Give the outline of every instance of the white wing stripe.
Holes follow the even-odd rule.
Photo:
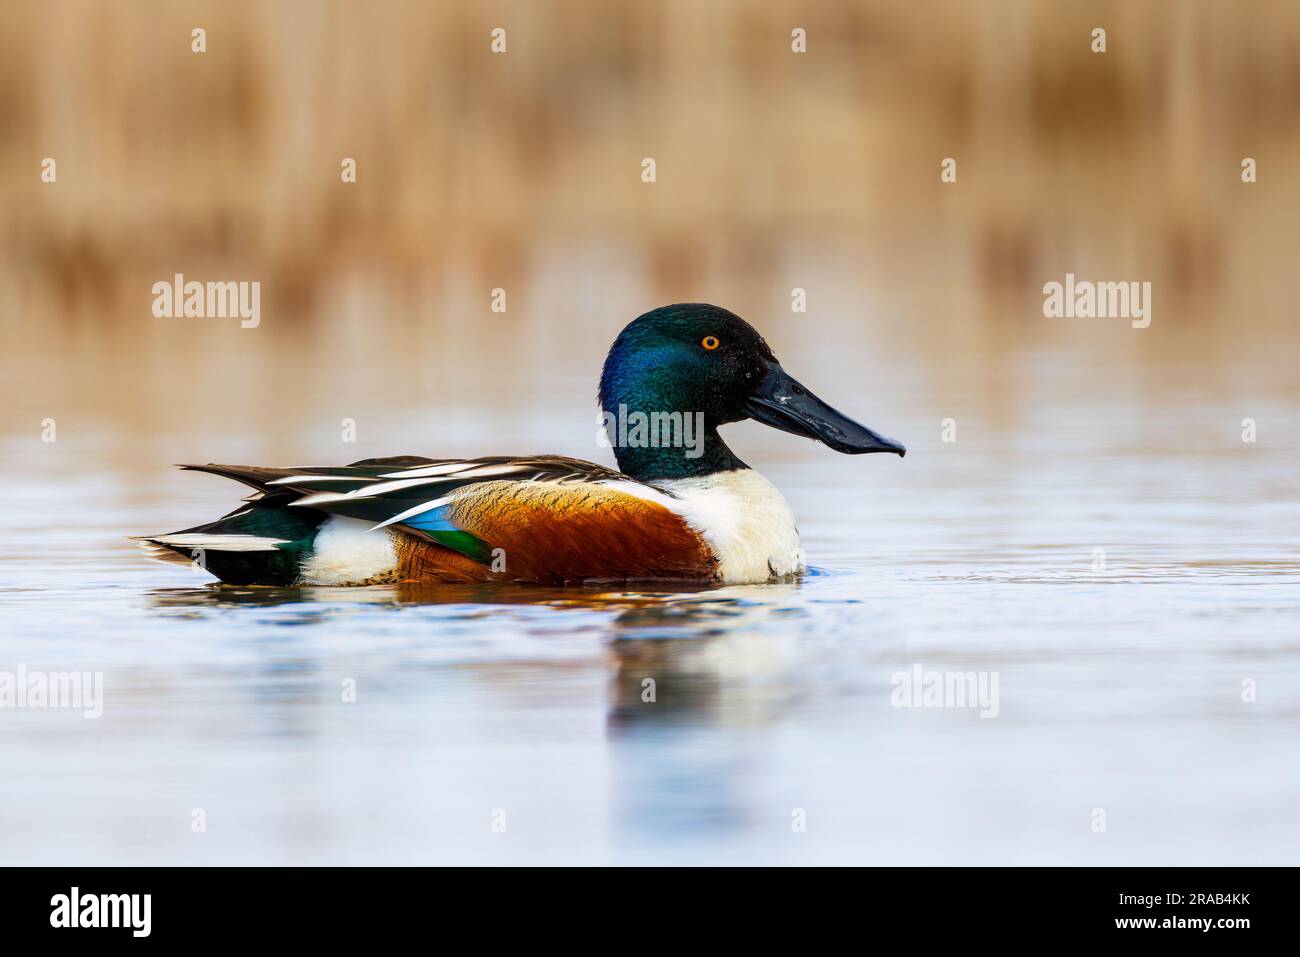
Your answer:
[[[490,466],[466,470],[454,475],[431,477],[408,477],[388,482],[383,482],[340,493],[317,493],[301,498],[291,504],[305,507],[381,496],[386,493],[426,484],[434,484],[444,481],[459,481],[463,479],[473,479],[512,474],[520,474],[523,470],[518,466]]]
[[[382,478],[408,479],[442,477],[458,479],[469,478],[481,478],[500,475],[521,474],[531,470],[532,466],[516,464],[478,465],[471,462],[454,463],[384,474]]]
[[[320,492],[305,496],[291,503],[296,506],[308,506],[349,501],[378,496],[388,492],[415,486],[434,483],[440,480],[435,478],[421,478],[381,483],[341,493]]]
[[[253,551],[274,551],[277,545],[286,544],[291,540],[243,534],[222,534],[188,533],[186,534],[153,536],[147,539],[160,544],[182,548],[240,552]]]
[[[346,476],[301,474],[286,476],[268,481],[266,485],[291,485],[309,482],[372,482],[377,480],[371,477],[351,475]]]
[[[409,478],[443,476],[454,472],[458,472],[473,466],[473,462],[460,461],[456,462],[416,468],[381,474],[381,478]]]
[[[372,527],[370,531],[381,529],[393,524],[401,522],[415,515],[446,505],[451,501],[451,497],[444,497],[414,507],[404,511]]]
[[[482,466],[459,473],[454,477],[458,480],[464,478],[479,478],[515,474],[523,474],[530,470],[528,467],[515,464]]]

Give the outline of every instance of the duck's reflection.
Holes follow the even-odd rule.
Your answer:
[[[803,612],[784,608],[780,594],[764,595],[765,600],[716,593],[712,596],[629,609],[619,614],[610,648],[610,688],[606,727],[610,748],[613,825],[631,842],[666,847],[692,841],[692,835],[737,831],[753,826],[753,781],[761,772],[754,759],[768,750],[754,745],[753,737],[771,734],[790,703],[790,685],[785,679],[797,641],[788,619]]]
[[[646,588],[642,589],[554,588],[492,584],[431,585],[406,584],[352,588],[310,587],[245,587],[218,585],[153,589],[148,596],[152,607],[166,613],[300,605],[299,613],[275,620],[280,624],[306,624],[327,619],[340,606],[363,605],[370,609],[419,605],[460,606],[471,609],[495,606],[529,606],[563,613],[601,612],[600,629],[606,634],[611,676],[610,725],[667,718],[678,712],[700,712],[713,708],[723,693],[752,691],[751,684],[772,673],[798,630],[798,620],[807,613],[795,601],[799,583],[766,586]]]
[[[475,614],[484,607],[530,605],[572,617],[574,630],[591,628],[593,611],[604,640],[608,679],[605,727],[613,825],[640,841],[675,840],[700,828],[709,832],[747,826],[747,795],[761,769],[752,768],[753,736],[771,734],[793,704],[790,675],[807,613],[800,603],[799,583],[765,586],[620,590],[470,585],[282,588],[221,586],[157,589],[151,595],[153,605],[169,614],[253,606],[302,605],[293,614],[276,618],[304,625],[336,616],[340,606],[363,602],[370,609],[420,604],[473,606]],[[531,661],[533,692],[556,669],[571,669],[571,661]],[[293,733],[311,734],[312,708],[290,708]],[[299,666],[319,671],[323,663],[308,655]],[[522,707],[519,686],[511,682],[512,708]],[[299,659],[280,648],[278,667]],[[489,662],[472,666],[479,675],[499,667]],[[503,661],[504,670],[517,672],[520,661]]]
[[[311,587],[240,587],[224,585],[155,589],[149,594],[152,606],[168,614],[249,607],[300,606],[294,614],[278,617],[274,624],[308,626],[329,619],[340,606],[363,605],[372,610],[417,605],[463,606],[468,609],[524,605],[565,612],[599,612],[598,626],[608,637],[605,647],[610,671],[608,729],[612,734],[636,724],[653,724],[682,720],[707,721],[711,714],[728,723],[763,722],[766,709],[780,706],[780,682],[775,680],[796,641],[804,609],[796,602],[799,583],[766,586],[646,588],[642,589],[560,588],[479,584],[422,586],[413,584],[351,588]],[[589,616],[573,624],[589,629],[593,622]]]
[[[358,587],[300,586],[239,586],[211,583],[196,587],[157,588],[150,592],[151,603],[155,608],[264,606],[307,603],[394,605],[527,605],[584,608],[638,607],[716,590],[716,586],[674,585],[671,589],[659,588],[614,591],[607,586],[555,587],[490,583],[440,584],[406,583]]]
[[[611,671],[611,701],[609,720],[610,730],[640,722],[652,723],[681,719],[699,721],[714,712],[721,721],[746,723],[755,719],[754,706],[770,700],[769,680],[780,671],[793,643],[791,620],[803,614],[800,609],[782,609],[776,595],[760,601],[745,597],[719,595],[708,598],[676,601],[628,609],[620,613],[614,625],[614,640],[610,643]]]

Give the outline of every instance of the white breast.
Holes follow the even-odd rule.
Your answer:
[[[769,481],[752,469],[739,469],[695,478],[661,480],[654,483],[678,496],[673,505],[704,538],[719,560],[719,574],[724,582],[735,584],[767,582],[773,578],[799,573],[804,569],[804,559],[792,511],[782,495]]]
[[[305,584],[334,585],[352,585],[387,582],[395,579],[397,571],[397,557],[391,533],[387,528],[371,531],[375,523],[334,515],[322,524],[314,541],[312,554],[301,570],[301,581]]]

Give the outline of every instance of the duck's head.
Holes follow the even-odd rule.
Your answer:
[[[704,425],[705,447],[692,458],[680,448],[652,447],[614,440],[616,455],[624,471],[641,478],[697,474],[742,466],[716,435],[716,426],[749,418],[781,430],[813,439],[845,454],[887,452],[905,455],[905,447],[838,412],[788,374],[761,335],[740,317],[715,305],[689,303],[666,306],[642,315],[625,327],[611,348],[601,375],[599,398],[606,425],[622,422],[633,412],[689,415]]]

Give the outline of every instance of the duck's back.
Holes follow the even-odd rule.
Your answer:
[[[703,536],[687,521],[674,494],[592,463],[555,456],[437,460],[412,457],[364,460],[345,467],[272,468],[222,465],[183,466],[239,480],[255,489],[245,506],[210,524],[142,540],[169,561],[196,561],[223,581],[238,584],[356,584],[407,581],[439,582],[510,581],[557,584],[587,581],[715,580],[719,563]]]

